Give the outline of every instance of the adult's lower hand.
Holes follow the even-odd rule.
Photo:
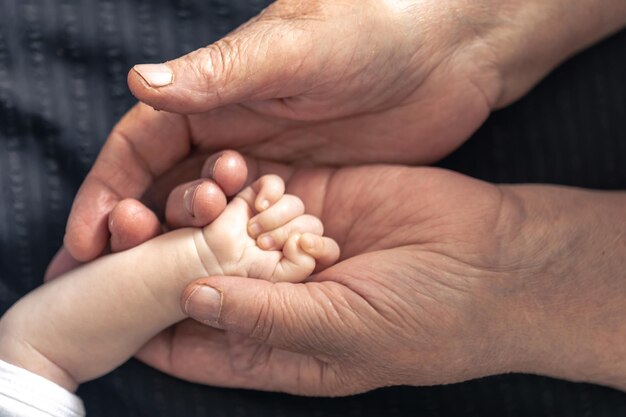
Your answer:
[[[626,292],[623,277],[626,224],[622,213],[626,198],[623,194],[595,193],[555,187],[498,187],[451,172],[427,168],[373,167],[333,169],[294,169],[251,162],[252,174],[278,170],[288,180],[288,191],[301,197],[313,215],[321,216],[328,234],[341,244],[343,260],[303,284],[277,284],[235,277],[208,277],[189,287],[182,299],[182,308],[207,326],[187,320],[153,339],[139,354],[140,359],[165,372],[187,380],[221,386],[280,391],[308,395],[344,395],[395,384],[426,385],[455,382],[481,376],[507,372],[527,372],[610,385],[625,389]]]
[[[465,140],[484,121],[492,108],[504,106],[522,95],[547,72],[568,55],[624,25],[626,10],[623,0],[605,0],[600,8],[595,0],[585,0],[572,6],[570,0],[502,1],[332,0],[301,1],[283,0],[273,4],[259,16],[216,43],[166,64],[135,67],[129,74],[129,86],[142,103],[131,110],[115,128],[78,195],[68,223],[65,245],[74,257],[86,261],[99,255],[109,241],[106,220],[114,206],[123,198],[139,198],[155,180],[190,155],[233,147],[255,157],[301,164],[345,164],[367,162],[429,163],[448,153]]]

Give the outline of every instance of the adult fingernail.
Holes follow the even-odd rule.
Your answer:
[[[216,173],[218,169],[218,166],[223,158],[224,153],[220,153],[216,158],[214,163],[213,164],[211,175],[211,178],[214,179],[216,178]]]
[[[194,205],[197,192],[201,184],[197,184],[186,189],[183,198],[183,204],[185,209],[189,215],[193,218],[195,217],[194,209]]]
[[[186,301],[184,307],[184,312],[190,317],[198,321],[212,324],[216,324],[219,320],[222,306],[222,296],[220,292],[213,288],[205,285],[198,285]]]
[[[154,88],[160,88],[172,84],[173,80],[173,72],[166,64],[141,64],[133,67],[133,69],[137,74],[143,78],[148,85]]]

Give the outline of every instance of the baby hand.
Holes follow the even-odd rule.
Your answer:
[[[105,374],[125,361],[152,337],[164,329],[185,318],[180,306],[180,296],[187,285],[196,279],[212,275],[234,275],[276,281],[298,281],[306,279],[314,270],[317,262],[322,266],[330,265],[339,258],[339,248],[333,240],[322,236],[323,226],[317,218],[304,214],[304,204],[297,197],[285,194],[285,185],[278,176],[265,176],[244,190],[230,202],[222,214],[211,224],[203,228],[180,229],[157,237],[131,249],[101,258],[65,274],[28,294],[12,307],[0,320],[0,359],[31,371],[72,390],[77,384]]]
[[[223,213],[212,223],[205,227],[194,236],[196,250],[205,269],[205,275],[226,275],[248,277],[273,281],[286,281],[295,282],[304,280],[314,271],[317,262],[323,267],[333,263],[339,258],[339,247],[333,239],[323,236],[323,226],[320,220],[313,216],[305,214],[304,203],[296,196],[285,194],[285,184],[279,176],[267,175],[262,177],[238,194],[227,206]]]

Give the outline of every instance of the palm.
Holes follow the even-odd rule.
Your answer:
[[[316,116],[314,111],[305,107],[298,109],[298,120],[273,107],[275,100],[245,105],[232,105],[216,109],[204,114],[185,116],[190,129],[190,141],[202,151],[213,151],[226,148],[235,148],[254,157],[306,164],[352,164],[370,162],[429,163],[437,160],[454,150],[482,124],[489,114],[489,107],[481,93],[475,86],[462,80],[446,80],[447,85],[437,86],[438,80],[426,81],[415,94],[407,98],[395,100],[383,109],[363,108],[352,114],[326,117],[320,120],[307,121]],[[345,107],[345,97],[333,96],[327,99],[328,107],[341,108]],[[437,90],[437,99],[428,96],[430,88]]]
[[[398,357],[397,346],[406,345],[407,340],[398,340],[398,336],[426,330],[430,337],[416,339],[424,353],[455,348],[438,344],[437,333],[443,331],[457,331],[456,325],[461,309],[466,307],[463,293],[480,282],[466,279],[465,273],[468,269],[474,277],[487,272],[494,267],[493,261],[478,254],[496,252],[492,240],[486,238],[499,220],[501,197],[498,188],[462,176],[439,170],[388,167],[330,170],[301,170],[289,172],[288,191],[301,197],[314,215],[320,216],[326,227],[326,233],[337,240],[342,248],[343,261],[317,275],[311,280],[325,285],[332,282],[368,300],[380,315],[364,308],[358,319],[349,318],[342,328],[343,337],[366,337],[370,334],[385,342],[390,356]],[[323,354],[310,356],[272,348],[249,338],[209,328],[191,321],[186,321],[153,340],[138,356],[147,363],[184,379],[213,384],[307,393],[354,392],[373,387],[365,385],[337,387],[338,375],[344,380],[361,367],[366,351],[351,352],[355,363],[337,364]],[[416,317],[404,295],[420,293],[420,316]],[[444,382],[434,373],[424,372],[424,383]],[[379,331],[360,331],[365,328],[390,329],[382,338]],[[383,369],[386,365],[369,361],[368,366]],[[398,305],[388,305],[389,300],[395,300]],[[467,328],[456,335],[461,339]],[[322,208],[318,201],[326,201]]]

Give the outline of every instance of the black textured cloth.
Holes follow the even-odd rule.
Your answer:
[[[113,124],[134,103],[126,86],[126,71],[135,63],[164,61],[209,43],[257,13],[268,0],[0,0],[0,314],[27,291],[39,285],[45,268],[61,242],[71,200]],[[170,378],[133,360],[112,374],[81,387],[79,393],[84,399],[90,416],[414,416],[561,416],[626,417],[626,394],[606,388],[525,375],[500,376],[443,387],[418,388],[398,387],[342,399],[319,399],[199,386]],[[493,182],[543,182],[606,189],[626,189],[626,32],[621,33],[567,62],[517,104],[494,114],[469,142],[440,165]]]

